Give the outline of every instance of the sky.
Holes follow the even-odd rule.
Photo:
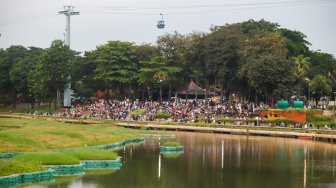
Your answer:
[[[252,19],[258,21],[262,19],[279,24],[281,28],[300,31],[307,36],[306,40],[311,43],[310,49],[332,54],[336,57],[336,25],[335,21],[336,15],[336,0],[205,0],[107,0],[0,0],[0,48],[7,48],[13,45],[31,46],[43,48],[48,48],[55,39],[65,40],[66,16],[57,12],[64,10],[64,6],[74,6],[74,11],[80,13],[71,17],[70,44],[71,49],[81,52],[95,50],[97,46],[103,45],[110,41],[116,40],[132,42],[136,44],[150,43],[154,44],[159,36],[176,31],[181,34],[188,34],[194,31],[208,32],[212,24],[217,26],[242,22]],[[166,26],[163,30],[156,27],[158,21],[162,19],[162,13]]]

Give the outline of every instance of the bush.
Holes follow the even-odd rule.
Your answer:
[[[6,97],[4,99],[3,97],[0,101],[0,104],[4,106],[4,107],[7,106],[11,105],[12,103],[12,99],[10,97]]]
[[[163,146],[168,147],[177,147],[182,145],[178,142],[165,142]]]
[[[271,122],[280,123],[282,122],[286,124],[295,123],[295,121],[291,119],[283,118],[285,119],[276,119],[272,121],[268,120],[270,121],[267,121],[267,123]]]
[[[141,115],[143,115],[147,113],[147,110],[145,109],[137,109],[139,110],[132,111],[130,114],[130,115],[135,117]]]
[[[314,109],[306,109],[307,117],[309,116],[313,116],[316,112],[322,112],[322,110]]]
[[[161,112],[158,113],[153,116],[156,118],[162,118],[166,119],[172,117],[172,115],[170,114],[165,113]]]
[[[268,111],[270,109],[266,108],[258,108],[257,112],[258,111],[259,112],[264,111]]]
[[[287,107],[286,112],[306,112],[306,110],[302,108],[288,108]]]
[[[324,121],[331,121],[332,123],[333,119],[331,117],[324,115],[320,115],[316,116],[307,116],[307,122],[311,122]]]
[[[331,105],[330,104],[327,108],[327,110],[335,110],[336,108],[335,106]]]

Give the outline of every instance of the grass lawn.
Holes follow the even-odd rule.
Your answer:
[[[117,153],[114,152],[110,150],[94,149],[85,149],[81,150],[77,150],[60,152],[38,152],[26,153],[13,157],[13,160],[21,161],[26,162],[37,162],[38,164],[45,165],[73,165],[80,164],[81,159],[82,160],[116,160],[118,156]]]
[[[10,159],[5,160],[1,159],[0,160],[0,177],[3,176],[8,176],[8,175],[24,173],[35,172],[44,171],[48,169],[35,162],[29,162],[21,161]]]
[[[28,152],[43,151],[51,151],[72,148],[80,148],[89,146],[109,144],[122,141],[129,138],[141,137],[140,134],[153,134],[156,132],[145,130],[128,129],[115,126],[111,124],[73,124],[51,120],[31,119],[0,118],[0,153]],[[22,127],[20,128],[12,128],[14,127]]]
[[[117,154],[109,150],[88,149],[59,152],[50,152],[55,150],[77,148],[83,148],[89,146],[109,144],[123,141],[130,138],[136,138],[141,137],[140,134],[155,134],[154,131],[130,129],[115,126],[111,124],[72,124],[53,120],[33,119],[0,118],[0,153],[33,152],[22,154],[8,160],[0,159],[0,177],[19,173],[43,171],[47,169],[41,165],[63,164],[79,164],[79,160],[116,160]]]
[[[37,172],[47,170],[47,169],[41,165],[79,165],[81,160],[116,160],[118,157],[117,153],[110,150],[94,149],[85,149],[81,150],[76,150],[60,152],[36,152],[26,153],[16,156],[11,159],[5,160],[0,158],[0,177],[15,174],[25,173],[30,172]]]

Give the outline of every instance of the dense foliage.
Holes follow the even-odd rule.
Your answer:
[[[0,104],[7,105],[11,103],[15,106],[17,100],[28,102],[41,101],[52,101],[60,103],[60,91],[66,87],[71,74],[71,86],[79,96],[87,98],[94,96],[98,90],[104,91],[102,97],[121,99],[151,99],[155,100],[170,99],[175,92],[185,87],[192,80],[203,88],[216,93],[224,98],[228,98],[237,92],[246,101],[273,103],[279,99],[289,99],[292,95],[305,96],[311,96],[316,103],[324,96],[329,96],[335,88],[327,76],[328,70],[333,75],[336,71],[336,61],[333,55],[309,50],[309,43],[303,33],[280,27],[277,23],[273,23],[263,20],[257,21],[249,20],[241,23],[229,24],[221,26],[212,26],[208,33],[198,32],[183,35],[176,32],[164,34],[157,39],[156,44],[148,44],[136,45],[132,42],[110,41],[103,45],[99,45],[96,50],[84,52],[82,56],[72,51],[60,40],[53,41],[50,48],[42,49],[34,47],[12,46],[7,49],[0,49]],[[209,97],[206,91],[205,98]]]

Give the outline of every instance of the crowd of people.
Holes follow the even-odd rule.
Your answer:
[[[155,101],[133,101],[125,100],[121,101],[117,100],[105,100],[101,99],[72,105],[72,108],[67,109],[62,112],[54,113],[45,112],[43,114],[38,111],[32,111],[27,113],[34,115],[39,115],[65,117],[88,119],[94,118],[127,121],[145,121],[168,122],[197,123],[196,122],[206,123],[225,124],[227,118],[234,118],[234,121],[230,120],[231,123],[235,125],[242,125],[261,126],[261,119],[268,119],[269,114],[261,117],[258,112],[258,108],[269,108],[269,106],[264,104],[256,104],[252,102],[239,102],[231,101],[223,103],[223,104],[210,101],[208,102],[191,100],[187,101],[183,100],[175,100],[159,102]],[[274,127],[308,128],[313,128],[312,122],[303,124],[298,122],[287,124],[283,122],[275,121],[277,122],[270,122],[265,126]],[[158,117],[154,116],[159,113],[170,114],[169,118]],[[145,113],[141,113],[141,115],[136,115],[133,112],[140,109],[144,109]],[[324,125],[324,129],[333,130],[333,126]],[[305,109],[309,109],[309,106],[304,106]]]
[[[109,100],[101,100],[88,103],[78,104],[62,113],[54,114],[56,116],[66,116],[76,118],[98,118],[118,120],[137,121],[157,121],[162,122],[166,121],[175,122],[196,122],[213,123],[211,122],[219,123],[219,118],[223,118],[235,117],[242,120],[247,118],[258,117],[257,109],[264,106],[257,105],[253,103],[245,103],[227,102],[223,104],[211,102],[207,104],[203,102],[189,101],[190,102],[182,101],[165,101],[160,103],[156,101],[133,101],[125,100],[121,101]],[[160,113],[160,112],[170,114],[171,118],[155,118],[155,114]],[[135,116],[131,112],[139,109],[146,109],[146,114]],[[236,124],[240,124],[238,120]]]

